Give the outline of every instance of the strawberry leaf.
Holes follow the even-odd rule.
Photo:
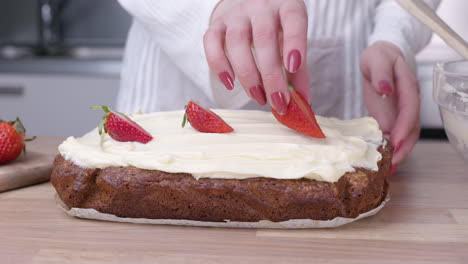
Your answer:
[[[20,120],[18,116],[15,121],[12,122],[14,123],[12,123],[15,130],[19,133],[25,134],[26,130],[25,130],[24,126]]]
[[[107,113],[110,113],[111,112],[109,108],[110,107],[104,106],[92,106],[89,108],[94,109],[100,109]]]
[[[187,115],[185,112],[184,114],[181,126],[183,127],[181,128],[184,128],[186,124],[187,120]]]
[[[108,117],[109,113],[105,114],[101,120],[98,125],[99,135],[103,135],[103,134],[107,133],[105,125],[107,121]]]
[[[107,132],[105,125],[107,121],[108,117],[111,112],[108,106],[92,106],[89,108],[94,109],[100,109],[104,111],[105,113],[98,125],[98,129],[99,133],[102,137],[100,138],[104,139],[103,134],[104,136]]]

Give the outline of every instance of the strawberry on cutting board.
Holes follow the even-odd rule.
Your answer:
[[[325,136],[317,122],[314,114],[311,108],[302,96],[290,85],[290,91],[291,99],[287,108],[287,111],[285,115],[280,115],[275,109],[271,108],[272,112],[276,119],[284,125],[300,133],[307,135],[311,137],[320,138],[325,138]]]
[[[139,125],[127,116],[121,113],[112,110],[106,106],[94,106],[93,109],[102,109],[105,113],[105,114],[100,122],[98,127],[99,133],[102,137],[107,133],[112,138],[117,141],[124,142],[137,142],[145,144],[152,140],[153,138],[150,134]]]
[[[24,138],[25,133],[25,129],[19,118],[15,118],[17,120],[8,122],[0,120],[0,165],[8,163],[18,158],[21,152],[25,151],[25,141],[32,141],[35,137],[28,139]]]
[[[201,132],[208,133],[229,133],[235,130],[230,126],[220,117],[212,111],[201,106],[193,101],[189,101],[186,107],[184,118],[182,123],[182,127],[184,127],[187,120],[191,125],[195,129]]]

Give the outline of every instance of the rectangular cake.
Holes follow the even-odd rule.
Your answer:
[[[325,139],[313,138],[300,134],[278,123],[270,112],[239,110],[215,110],[236,130],[227,134],[201,133],[189,126],[181,129],[180,122],[185,112],[179,111],[132,115],[132,119],[152,135],[154,139],[146,144],[135,142],[117,142],[107,135],[101,145],[97,128],[80,138],[69,137],[59,147],[60,154],[55,159],[51,180],[59,197],[68,208],[94,209],[99,212],[125,218],[176,219],[216,222],[230,221],[253,222],[264,220],[279,222],[297,219],[330,220],[339,217],[354,218],[379,206],[386,197],[386,178],[391,170],[392,147],[383,138],[376,121],[369,117],[347,121],[317,116],[317,120],[326,136]]]

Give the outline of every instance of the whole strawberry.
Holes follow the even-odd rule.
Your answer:
[[[233,128],[227,124],[224,120],[212,111],[201,106],[193,101],[189,101],[186,107],[184,118],[182,123],[182,127],[184,127],[187,120],[188,120],[192,127],[197,130],[201,132],[208,133],[228,133],[233,132]]]
[[[103,137],[107,133],[112,138],[117,141],[124,142],[132,141],[133,142],[147,143],[153,139],[150,133],[145,130],[139,125],[127,116],[119,112],[113,111],[106,106],[94,106],[93,109],[101,109],[105,111],[105,114],[99,124],[99,134]]]
[[[8,163],[18,158],[22,151],[25,151],[25,139],[24,137],[25,133],[25,129],[19,118],[14,121],[0,121],[0,165]],[[26,139],[26,141],[34,140],[33,139]]]
[[[290,85],[290,91],[291,99],[289,104],[285,115],[280,115],[275,109],[271,108],[272,112],[276,119],[284,125],[298,132],[306,135],[311,137],[320,138],[325,138],[325,136],[317,122],[314,114],[311,108],[300,94]]]

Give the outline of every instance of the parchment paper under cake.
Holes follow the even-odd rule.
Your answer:
[[[55,196],[57,203],[68,215],[80,218],[116,222],[142,224],[169,225],[189,226],[208,227],[241,228],[283,229],[301,229],[324,228],[331,228],[340,226],[351,223],[357,220],[372,216],[379,212],[386,204],[390,199],[388,194],[384,201],[377,207],[367,212],[361,214],[355,218],[351,218],[337,217],[331,220],[324,221],[308,219],[296,219],[279,222],[273,222],[265,220],[254,222],[239,222],[226,220],[225,222],[211,222],[175,219],[157,219],[135,218],[124,218],[109,214],[101,213],[93,209],[71,208],[67,208],[65,204],[56,196]]]

